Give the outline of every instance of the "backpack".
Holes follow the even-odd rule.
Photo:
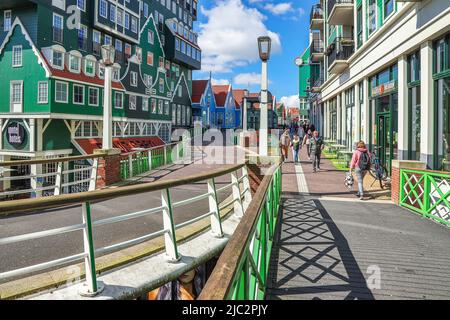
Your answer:
[[[360,158],[359,161],[359,166],[361,170],[369,170],[370,168],[370,160],[369,156],[367,152],[361,152]]]

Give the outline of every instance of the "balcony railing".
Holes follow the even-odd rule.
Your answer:
[[[60,43],[63,43],[63,29],[59,28],[53,28],[53,41]]]
[[[329,47],[327,52],[328,58],[328,65],[330,66],[337,60],[342,60],[346,61],[353,55],[354,51],[354,40],[351,38],[337,37],[333,43]]]
[[[344,4],[352,4],[355,2],[352,0],[328,0],[328,5],[327,3],[328,9],[328,14],[330,14],[335,6],[337,5]]]
[[[323,40],[319,39],[316,39],[312,41],[311,46],[311,54],[324,53],[324,44]]]
[[[312,7],[310,17],[310,21],[314,20],[315,19],[323,19],[323,10],[321,5],[319,4],[317,4]]]

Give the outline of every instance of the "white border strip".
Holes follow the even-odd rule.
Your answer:
[[[305,177],[304,173],[303,172],[302,166],[299,162],[299,164],[294,164],[296,174],[297,182],[298,189],[299,193],[309,193],[309,191]]]

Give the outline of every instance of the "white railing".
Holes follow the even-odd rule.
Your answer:
[[[96,154],[98,155],[79,156],[37,160],[12,161],[0,162],[0,200],[11,200],[18,196],[31,195],[30,197],[35,197],[57,195],[82,191],[91,191],[95,190],[98,170],[99,158],[104,157],[104,154]],[[14,181],[21,181],[22,188],[16,189],[8,187]],[[92,163],[78,168],[68,169],[73,165],[78,162]],[[13,168],[21,168],[28,173],[17,175],[11,175],[18,170]]]
[[[85,291],[79,294],[86,296],[93,296],[102,291],[101,284],[97,283],[95,258],[100,255],[120,250],[164,235],[164,246],[168,261],[176,262],[181,258],[178,252],[176,232],[181,228],[209,217],[213,237],[223,237],[222,222],[220,212],[225,208],[233,206],[233,211],[236,216],[242,217],[252,199],[247,167],[242,164],[217,171],[212,173],[171,180],[129,186],[112,189],[49,197],[40,200],[30,199],[11,201],[0,203],[0,215],[21,212],[33,211],[77,204],[81,204],[82,223],[48,230],[0,238],[0,246],[79,231],[83,231],[84,248],[82,252],[74,255],[30,266],[0,273],[0,281],[22,276],[75,262],[84,261],[86,273]],[[94,227],[117,223],[155,214],[162,214],[163,222],[163,228],[155,232],[133,239],[95,249],[93,239]],[[91,209],[91,202],[155,191],[161,191],[161,205],[143,210],[93,221]],[[203,200],[208,200],[208,211],[190,220],[175,225],[173,217],[173,210]],[[207,192],[181,201],[173,202],[171,198],[171,188],[197,182],[207,182]],[[228,175],[231,174],[231,182],[220,188],[216,188],[216,178]],[[230,190],[225,203],[219,203],[217,193],[226,191]]]

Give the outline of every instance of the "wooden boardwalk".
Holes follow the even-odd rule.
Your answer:
[[[437,224],[388,202],[360,201],[351,196],[339,198],[322,197],[317,193],[312,194],[295,192],[291,186],[301,180],[293,178],[293,164],[287,164],[285,169],[284,186],[283,205],[276,241],[273,248],[269,272],[267,299],[450,299],[450,246],[450,229]],[[314,184],[323,179],[323,194],[328,195],[336,191],[327,181],[333,180],[329,175],[340,174],[336,172],[320,172],[315,178]],[[334,187],[345,191],[343,184]],[[305,162],[302,169],[307,170]]]

